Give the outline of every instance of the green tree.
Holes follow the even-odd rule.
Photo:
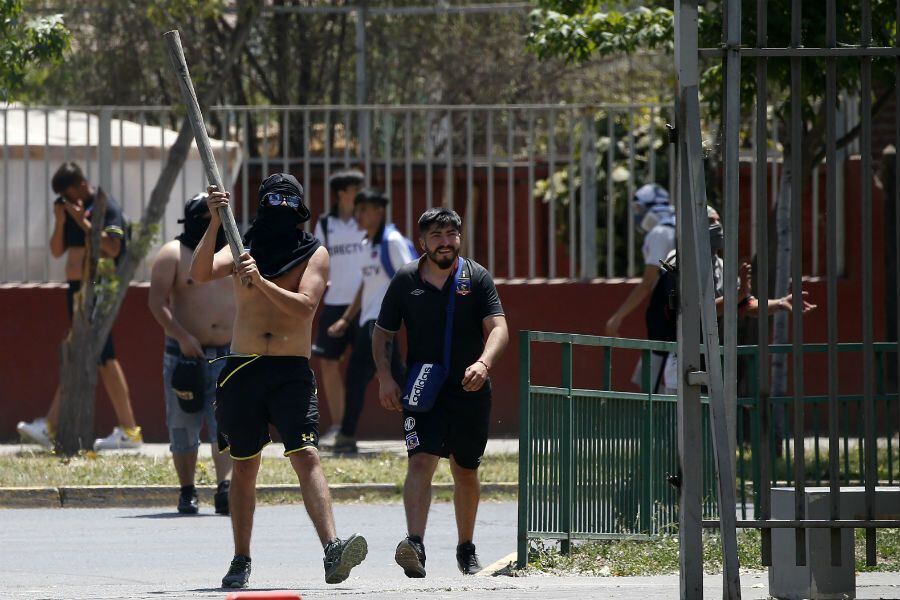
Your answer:
[[[135,272],[149,250],[178,175],[184,164],[193,139],[193,133],[188,120],[184,119],[151,194],[140,223],[134,226],[128,250],[118,267],[104,266],[99,259],[100,228],[94,228],[91,239],[86,241],[87,256],[84,267],[85,292],[76,296],[71,330],[61,346],[60,416],[55,448],[64,455],[72,455],[87,447],[92,437],[97,371],[96,366],[103,344],[110,332]],[[254,0],[242,0],[238,5],[237,19],[229,29],[226,50],[214,63],[205,65],[207,74],[230,68],[244,48],[252,25],[258,14],[259,4]],[[219,94],[209,77],[202,87],[197,86],[201,105],[207,105]],[[105,197],[101,192],[98,196],[95,219],[101,220],[105,209]],[[172,90],[179,88],[170,75],[163,82]],[[162,30],[156,29],[157,44],[163,48]],[[172,6],[176,0],[162,6]],[[194,0],[186,0],[188,7]]]
[[[667,1],[651,0],[634,9],[606,10],[602,7],[611,4],[625,5],[630,3],[602,3],[596,0],[538,0],[538,8],[532,12],[528,46],[540,59],[561,58],[570,63],[579,64],[596,55],[611,56],[653,49],[671,52],[674,47],[674,15]],[[774,294],[778,298],[789,292],[791,249],[790,229],[791,183],[793,176],[809,183],[812,171],[824,158],[826,123],[826,70],[822,59],[806,58],[801,61],[803,78],[800,91],[791,89],[790,60],[768,59],[768,98],[788,157],[795,142],[802,145],[801,172],[792,174],[789,160],[783,163],[776,207],[776,235],[769,238],[777,247],[770,255],[776,259]],[[791,2],[787,0],[769,0],[767,4],[767,46],[786,47],[791,45]],[[871,0],[872,36],[868,43],[877,46],[892,46],[897,26],[895,2],[887,0]],[[836,26],[838,43],[860,44],[861,38],[861,0],[849,0],[837,4]],[[711,0],[701,5],[699,28],[699,47],[721,47],[723,0]],[[824,3],[805,3],[801,27],[802,43],[808,47],[826,47],[826,12]],[[722,62],[711,61],[702,64],[701,91],[714,119],[721,118]],[[872,72],[875,91],[872,114],[878,114],[893,94],[893,60],[874,60]],[[745,43],[755,44],[757,35],[756,0],[742,0],[741,37]],[[755,101],[756,70],[746,66],[741,73],[742,114],[748,114]],[[786,355],[773,358],[772,376],[773,394],[784,395],[787,387]],[[838,70],[838,89],[852,91],[860,89],[860,70],[843,64]],[[799,93],[801,98],[802,140],[792,140],[789,124],[791,97]],[[785,343],[788,337],[787,314],[778,314],[775,320],[774,343]],[[838,148],[844,147],[859,135],[860,127],[857,123],[838,142]]]
[[[24,85],[27,73],[36,66],[49,64],[60,60],[70,44],[70,34],[60,14],[39,17],[25,18],[22,0],[0,0],[0,101],[9,102]]]

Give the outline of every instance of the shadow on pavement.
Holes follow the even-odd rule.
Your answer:
[[[207,513],[192,514],[182,514],[175,512],[166,512],[164,513],[159,513],[135,515],[124,515],[117,518],[126,519],[179,519],[183,518],[187,519],[205,517],[217,517],[222,515],[206,514]]]

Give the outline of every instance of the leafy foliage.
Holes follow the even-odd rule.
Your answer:
[[[22,0],[0,0],[0,101],[9,101],[16,92],[23,87],[29,70],[35,65],[52,63],[62,58],[70,43],[70,33],[65,24],[62,15],[58,14],[48,16],[27,18],[23,16],[23,7]]]
[[[531,15],[532,28],[528,38],[528,47],[541,59],[556,57],[575,63],[583,63],[594,56],[611,56],[655,49],[670,52],[674,49],[674,14],[668,1],[653,0],[636,9],[602,12],[596,0],[540,0]],[[803,112],[809,129],[819,120],[825,88],[826,71],[822,59],[807,58],[802,60],[802,86]],[[791,47],[791,18],[792,2],[788,0],[767,1],[766,45],[773,47]],[[787,104],[792,94],[790,61],[785,59],[769,59],[767,82],[770,102],[777,106],[776,115],[788,115]],[[871,0],[872,32],[868,45],[893,46],[896,28],[896,4],[890,0]],[[723,42],[723,0],[711,0],[701,3],[699,14],[699,45],[708,48],[721,47]],[[861,0],[848,0],[837,5],[836,32],[838,45],[862,43]],[[807,3],[802,15],[801,26],[802,44],[807,47],[827,47],[825,3]],[[716,116],[720,113],[722,77],[721,60],[707,63],[701,76],[704,98]],[[742,0],[741,37],[744,44],[756,45],[758,32],[755,0]],[[755,98],[755,69],[747,63],[742,70],[742,107],[748,111]],[[838,89],[855,90],[859,87],[860,71],[854,62],[853,68],[842,64],[838,71]],[[890,87],[893,76],[893,61],[876,59],[873,63],[873,79],[877,85]]]

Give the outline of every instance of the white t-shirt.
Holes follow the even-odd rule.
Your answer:
[[[660,267],[660,261],[665,259],[669,253],[676,249],[675,236],[675,227],[666,225],[657,225],[645,234],[642,249],[644,257],[645,265],[649,266]]]
[[[363,290],[359,323],[363,325],[368,321],[377,319],[380,312],[382,301],[390,283],[391,279],[385,271],[381,261],[381,242],[365,239],[363,243],[364,255],[362,270]],[[406,240],[398,230],[392,229],[388,235],[388,248],[392,265],[395,271],[413,260]]]
[[[329,215],[327,219],[327,239],[323,231],[323,218],[319,219],[315,227],[314,234],[327,248],[330,258],[330,278],[329,285],[324,297],[324,305],[347,305],[351,304],[360,285],[362,276],[361,271],[365,251],[362,242],[366,233],[359,228],[354,218],[344,221],[337,216]]]

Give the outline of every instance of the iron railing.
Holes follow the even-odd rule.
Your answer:
[[[649,392],[656,375],[650,372],[650,352],[674,352],[676,343],[567,334],[526,331],[520,332],[519,564],[525,564],[529,540],[563,541],[564,550],[574,540],[599,539],[644,539],[676,531],[678,493],[672,482],[678,473],[676,411],[677,396]],[[761,404],[755,346],[739,346],[738,354],[746,364],[747,395],[738,398],[736,460],[736,509],[743,520],[756,518],[762,486],[760,482]],[[810,468],[805,475],[805,482],[817,486],[827,477],[823,453],[827,453],[827,432],[822,427],[828,396],[812,394],[803,398],[809,419],[799,425],[787,412],[782,430],[769,437],[768,486],[793,485],[792,457],[798,450],[794,430],[801,431],[802,450],[809,458]],[[897,393],[887,393],[886,367],[897,351],[897,343],[875,344],[877,363],[877,411],[882,417],[876,441],[881,455],[879,480],[890,485],[900,483],[900,441],[897,423],[900,410]],[[839,480],[843,486],[858,485],[865,480],[864,439],[861,394],[841,394],[838,399],[841,407]],[[707,399],[702,399],[702,435],[703,519],[717,520],[718,511]],[[643,392],[619,391],[613,387],[613,351],[629,360],[641,355]],[[560,369],[548,386],[534,383],[533,345],[549,346]],[[603,349],[602,357],[591,356],[593,368],[575,368],[575,347]],[[773,397],[768,399],[771,413],[790,407],[791,397]],[[804,344],[800,350],[808,357],[827,352],[826,344]],[[591,387],[573,385],[577,369],[581,380],[588,370],[598,384]],[[837,348],[841,354],[862,352],[862,343],[843,343]],[[769,351],[774,354],[793,352],[791,345],[772,345]],[[549,354],[541,353],[540,361],[546,370]]]
[[[636,188],[651,180],[672,188],[675,147],[663,143],[665,123],[673,120],[668,105],[604,105],[214,106],[204,111],[223,178],[233,189],[238,226],[245,229],[253,213],[253,191],[264,174],[276,169],[292,171],[303,181],[314,216],[330,209],[331,200],[324,182],[335,170],[351,166],[363,168],[371,183],[383,187],[393,199],[389,217],[408,235],[413,234],[418,213],[439,203],[453,206],[464,215],[466,253],[485,265],[499,278],[580,278],[637,276],[641,271],[640,243],[631,222],[629,200]],[[0,283],[62,281],[62,265],[50,256],[47,243],[52,227],[50,177],[64,159],[80,163],[89,179],[109,189],[133,221],[141,216],[180,120],[179,112],[160,106],[12,106],[0,108],[0,219]],[[180,228],[181,201],[206,187],[205,173],[194,155],[179,177],[160,229],[159,241],[171,239]],[[773,181],[777,178],[780,150],[777,143],[769,156]],[[777,137],[777,123],[770,121],[767,130]],[[138,279],[148,278],[147,266],[138,271]],[[100,164],[105,151],[110,164]],[[816,274],[817,257],[809,274]]]

